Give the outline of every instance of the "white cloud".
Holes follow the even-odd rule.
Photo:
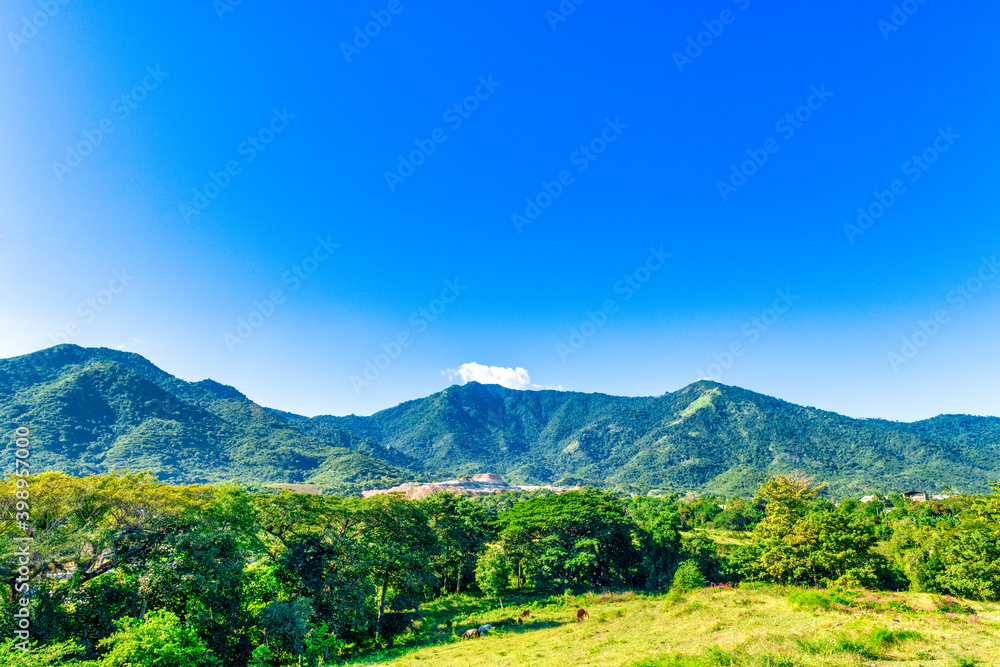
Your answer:
[[[457,377],[462,384],[472,381],[488,384],[497,384],[511,389],[524,390],[555,389],[562,389],[562,386],[545,386],[532,383],[527,370],[520,367],[513,368],[493,366],[487,366],[473,362],[463,364],[457,368],[449,369],[441,372],[453,382]]]

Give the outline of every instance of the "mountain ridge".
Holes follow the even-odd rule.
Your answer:
[[[9,432],[22,423],[32,425],[39,447],[33,459],[36,468],[90,474],[118,469],[148,470],[172,482],[217,482],[237,478],[250,483],[309,483],[339,493],[495,472],[514,484],[595,485],[642,493],[653,489],[747,495],[770,473],[798,473],[826,481],[837,495],[916,488],[984,491],[987,480],[1000,478],[1000,417],[944,415],[909,423],[878,419],[857,419],[708,380],[700,380],[676,391],[642,398],[553,390],[520,391],[471,381],[364,416],[305,416],[257,405],[236,388],[208,379],[187,383],[133,352],[62,345],[34,353],[0,360],[0,427]]]

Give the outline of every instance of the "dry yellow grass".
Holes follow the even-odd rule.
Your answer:
[[[799,589],[764,588],[760,589],[705,589],[680,598],[655,596],[603,602],[598,597],[567,599],[565,606],[551,605],[532,610],[530,624],[503,626],[481,640],[451,640],[452,629],[459,633],[478,624],[506,620],[525,607],[479,612],[470,609],[470,599],[438,602],[436,611],[425,614],[423,624],[448,619],[449,604],[455,605],[454,628],[448,628],[446,621],[431,628],[424,624],[425,639],[441,643],[408,650],[404,648],[348,664],[407,666],[577,666],[656,665],[740,665],[769,667],[869,665],[1000,667],[1000,606],[969,603],[976,614],[945,614],[935,609],[930,595],[880,594],[878,598],[902,597],[919,611],[865,611],[834,606],[830,609],[800,607],[788,601]],[[592,617],[579,625],[574,622],[576,606],[587,607]],[[877,639],[889,636],[889,641],[879,644]]]

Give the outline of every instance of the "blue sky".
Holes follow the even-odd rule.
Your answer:
[[[28,353],[61,341],[134,350],[184,380],[211,378],[236,386],[259,403],[305,414],[366,414],[468,379],[629,395],[657,395],[706,377],[853,416],[913,420],[944,413],[998,414],[1000,251],[998,5],[983,1],[777,5],[750,0],[666,4],[538,1],[473,6],[405,0],[267,4],[200,1],[159,5],[11,0],[0,12],[0,357]]]

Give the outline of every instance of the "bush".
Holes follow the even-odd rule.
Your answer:
[[[685,592],[705,587],[708,583],[705,577],[699,569],[697,563],[692,560],[686,560],[678,568],[674,576],[672,588],[681,592]]]
[[[130,618],[123,620],[118,630],[111,636],[101,641],[100,645],[110,649],[100,661],[101,667],[132,667],[136,665],[147,665],[162,664],[174,667],[199,667],[216,664],[204,643],[191,628],[182,624],[179,618],[171,612],[163,610],[151,611],[142,621]]]
[[[797,591],[790,594],[788,597],[789,602],[798,609],[813,610],[821,609],[828,610],[832,607],[830,598],[823,594],[815,591]]]
[[[942,597],[934,597],[933,602],[937,610],[946,613],[956,613],[971,614],[976,613],[974,609],[956,599],[948,596]]]
[[[922,636],[917,632],[911,631],[891,630],[876,628],[870,632],[869,641],[873,644],[885,648],[890,647],[910,639],[922,639]]]
[[[84,647],[73,641],[66,641],[42,647],[33,642],[27,652],[17,647],[15,639],[8,639],[0,644],[0,665],[7,667],[46,667],[57,664],[63,667],[95,667],[97,663],[89,662],[79,662],[69,657],[83,653]]]

